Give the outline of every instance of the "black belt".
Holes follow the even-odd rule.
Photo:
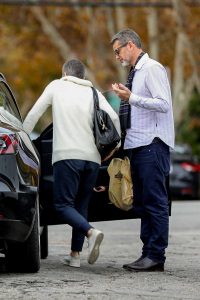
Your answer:
[[[159,143],[163,143],[163,142],[160,138],[156,137],[155,137],[150,144]],[[146,145],[138,147],[132,149],[133,153],[135,153],[142,149],[143,148],[147,146],[148,146],[150,145]]]

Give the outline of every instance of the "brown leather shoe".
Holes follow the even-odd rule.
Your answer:
[[[124,264],[123,267],[125,269],[126,269],[130,268],[136,264],[145,257],[143,256],[140,257],[136,260],[133,262],[128,264]]]
[[[147,257],[144,257],[137,262],[127,265],[126,266],[126,270],[139,272],[144,271],[164,271],[164,263],[158,262],[152,260]]]

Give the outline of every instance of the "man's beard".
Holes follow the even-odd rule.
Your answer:
[[[124,67],[126,67],[130,66],[130,62],[126,60],[122,60],[124,61],[120,64]]]

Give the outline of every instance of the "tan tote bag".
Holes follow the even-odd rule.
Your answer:
[[[128,156],[123,159],[117,158],[113,158],[110,163],[108,167],[108,173],[110,177],[109,186],[109,191],[108,189],[109,197],[110,201],[117,207],[121,209],[126,211],[131,209],[132,208],[133,198],[133,185],[131,175],[130,166],[130,162]]]

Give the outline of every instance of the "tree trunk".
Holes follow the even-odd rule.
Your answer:
[[[172,89],[173,93],[172,92],[173,103],[173,107],[175,123],[179,123],[182,113],[183,109],[185,108],[186,104],[184,100],[184,72],[183,68],[184,64],[184,50],[185,46],[184,41],[184,35],[181,31],[177,34],[176,43],[175,55],[174,64],[174,76]]]
[[[107,26],[108,32],[110,39],[111,40],[114,35],[115,34],[120,30],[125,28],[126,22],[126,17],[123,8],[116,7],[114,11],[110,9],[107,9],[107,15],[106,13],[107,19]],[[123,83],[127,82],[126,81],[127,75],[127,70],[122,67],[119,62],[116,62],[117,75],[115,79],[115,81],[119,81],[118,80]],[[113,52],[113,60],[115,60],[115,57]],[[116,0],[113,1],[117,2]],[[110,2],[108,0],[106,1]]]
[[[150,57],[156,60],[159,60],[159,42],[158,23],[158,19],[157,8],[148,8],[147,10],[146,8],[147,14],[147,25],[149,41],[149,51]]]
[[[125,28],[126,26],[126,15],[124,11],[124,8],[120,7],[117,7],[115,8],[116,12],[116,23],[117,31],[119,31]],[[115,1],[116,3],[118,2],[116,1]]]
[[[88,27],[89,28],[87,38],[87,53],[88,53],[87,57],[87,61],[90,67],[94,65],[94,60],[93,49],[97,48],[95,46],[94,48],[95,34],[95,26],[94,21],[95,23],[94,13],[95,13],[93,8],[91,7],[87,7],[86,9],[88,17],[89,22]]]
[[[187,105],[187,103],[190,97],[193,90],[195,86],[200,94],[200,82],[197,69],[195,60],[193,43],[190,40],[187,34],[186,30],[190,26],[187,21],[187,17],[188,11],[186,7],[186,1],[172,0],[178,27],[177,28],[178,33],[177,34],[176,52],[174,66],[173,94],[174,106],[175,123],[178,124],[182,118],[182,114]],[[192,76],[185,83],[183,76],[183,70],[185,57],[184,52],[186,51],[188,57],[192,68]]]

